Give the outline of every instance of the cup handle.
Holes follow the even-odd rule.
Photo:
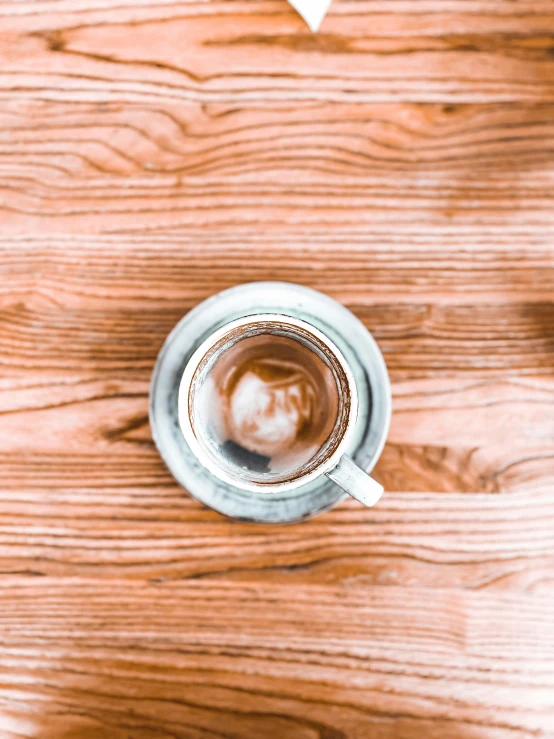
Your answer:
[[[381,497],[384,491],[383,486],[372,478],[357,465],[348,455],[344,454],[334,468],[325,473],[328,477],[341,487],[346,492],[365,506],[370,507],[376,504]]]

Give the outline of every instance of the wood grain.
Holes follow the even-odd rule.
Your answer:
[[[25,0],[0,3],[0,739],[216,739],[525,739],[554,737],[554,14],[549,0],[335,0],[319,34],[313,36],[285,0],[148,0]],[[169,330],[190,308],[217,291],[249,280],[295,281],[322,290],[351,308],[378,340],[392,377],[394,414],[388,443],[375,472],[388,491],[375,510],[348,501],[313,521],[286,527],[262,527],[229,521],[193,501],[172,479],[153,446],[147,416],[149,379],[156,356]]]
[[[315,737],[376,736],[380,739],[411,736],[418,731],[432,737],[527,736],[550,730],[554,644],[545,640],[554,615],[553,597],[528,595],[524,604],[514,595],[495,596],[451,590],[359,587],[356,591],[309,585],[297,589],[281,584],[168,583],[137,586],[127,580],[103,585],[96,580],[64,583],[44,581],[8,584],[11,604],[1,621],[6,640],[2,664],[24,670],[27,678],[23,683],[8,677],[4,684],[9,728],[15,736],[32,734],[40,725],[43,737],[87,736],[260,736]],[[61,695],[72,730],[61,729],[56,707]],[[36,597],[40,597],[43,633],[36,633]]]

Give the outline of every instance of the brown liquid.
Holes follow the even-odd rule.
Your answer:
[[[337,419],[339,400],[337,387],[332,371],[315,352],[292,338],[266,334],[241,339],[218,358],[203,385],[201,396],[203,418],[220,449],[233,464],[261,472],[294,472],[312,459],[329,437]]]

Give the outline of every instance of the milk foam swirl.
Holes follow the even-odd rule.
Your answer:
[[[230,441],[248,451],[268,458],[270,471],[284,471],[295,469],[308,461],[317,453],[332,431],[338,412],[338,392],[332,372],[325,362],[309,348],[292,338],[270,335],[259,335],[241,340],[220,356],[211,371],[206,409],[214,435],[218,437],[221,446]]]

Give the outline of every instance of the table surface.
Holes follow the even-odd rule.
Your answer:
[[[284,0],[147,0],[9,0],[0,4],[0,731],[1,739],[153,739],[158,737],[276,739],[524,739],[554,736],[554,9],[551,0],[336,0],[318,35],[313,35]],[[230,285],[264,279],[289,280],[318,288],[347,305],[375,335],[391,371],[394,411],[389,440],[375,473],[388,491],[376,509],[365,509],[351,500],[308,523],[281,528],[238,524],[202,507],[174,483],[153,446],[147,416],[149,381],[156,355],[173,324],[200,300]]]

